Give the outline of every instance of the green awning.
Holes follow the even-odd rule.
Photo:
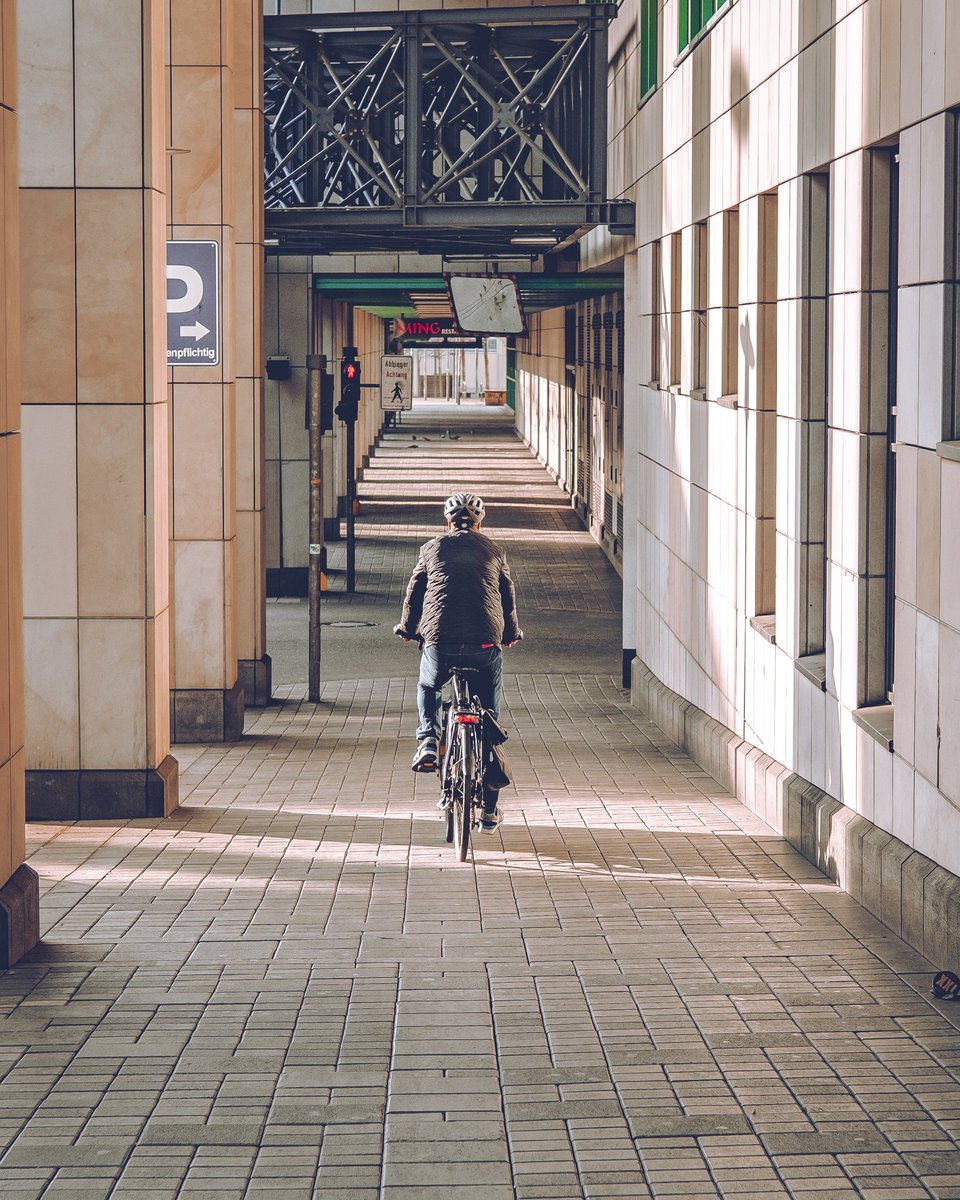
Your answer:
[[[446,295],[445,283],[441,275],[391,274],[346,274],[318,274],[314,276],[314,290],[325,298],[350,303],[381,316],[414,315],[417,310],[413,296]],[[622,274],[571,274],[521,274],[517,275],[523,306],[528,313],[568,306],[583,300],[623,290]]]

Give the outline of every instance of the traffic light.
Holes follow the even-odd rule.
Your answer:
[[[348,346],[344,348],[340,368],[340,400],[336,408],[336,414],[342,421],[352,423],[358,419],[361,382],[361,367],[355,347]]]

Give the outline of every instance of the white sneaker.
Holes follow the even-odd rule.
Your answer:
[[[438,747],[437,740],[433,738],[425,738],[420,740],[412,762],[412,770],[416,772],[432,772],[437,769],[438,753]]]
[[[498,806],[492,813],[484,812],[481,822],[481,832],[487,834],[493,833],[499,826],[502,821],[502,813]]]

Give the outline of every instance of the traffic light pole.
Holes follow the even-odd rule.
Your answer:
[[[322,429],[321,406],[323,376],[326,365],[326,355],[308,355],[307,360],[307,413],[309,433],[309,572],[308,579],[309,641],[309,700],[317,703],[320,698],[321,630],[321,574],[323,539],[322,452]]]
[[[355,593],[356,587],[356,506],[355,421],[349,421],[346,426],[346,447],[347,469],[346,491],[347,527],[346,567],[346,589],[348,593]]]
[[[356,347],[349,344],[343,348],[340,369],[340,402],[335,411],[346,426],[346,490],[347,556],[346,590],[349,594],[356,591],[356,517],[357,499],[356,474],[355,428],[359,415],[361,387],[378,387],[377,384],[361,384],[362,370]]]
[[[353,593],[356,588],[356,572],[355,568],[356,538],[355,518],[356,498],[355,428],[359,413],[361,378],[361,367],[356,346],[348,345],[343,348],[340,369],[340,403],[336,410],[346,427],[346,496],[347,552],[346,592]]]

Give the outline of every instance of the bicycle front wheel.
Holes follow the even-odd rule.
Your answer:
[[[453,783],[454,787],[453,807],[454,811],[455,843],[459,861],[465,861],[470,840],[470,833],[473,815],[473,802],[476,766],[473,743],[470,730],[462,727],[459,731],[459,746],[460,752]]]

